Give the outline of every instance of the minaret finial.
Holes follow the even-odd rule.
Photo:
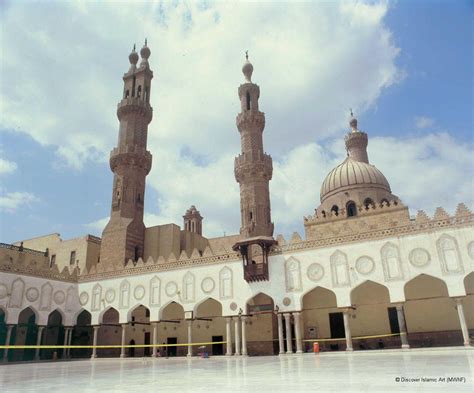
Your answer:
[[[145,46],[147,46],[147,38],[145,38]]]
[[[353,117],[353,111],[351,107],[350,110],[350,116]]]
[[[245,51],[246,60],[248,60],[248,50]]]
[[[133,48],[133,52],[137,51],[136,50],[136,45],[134,42]]]

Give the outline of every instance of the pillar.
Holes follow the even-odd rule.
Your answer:
[[[158,322],[155,322],[151,325],[153,325],[153,332],[152,341],[153,345],[152,352],[152,357],[157,357],[158,353],[158,347],[156,346],[158,343]]]
[[[69,336],[70,332],[70,328],[69,327],[65,327],[64,344],[62,345],[67,346],[68,346]],[[62,357],[63,359],[67,358],[67,354],[68,348],[64,348],[62,353]]]
[[[38,326],[38,329],[36,346],[40,346],[42,341],[43,329],[44,331],[45,326]],[[40,360],[40,348],[36,348],[35,353],[35,360]]]
[[[101,326],[93,326],[93,348],[92,352],[91,359],[93,359],[97,358],[97,349],[96,347],[97,345],[98,331],[100,327]]]
[[[352,342],[352,338],[350,329],[349,318],[349,312],[350,311],[347,310],[343,311],[343,317],[345,333],[346,343],[346,351],[353,351]]]
[[[232,341],[231,326],[231,322],[232,318],[230,317],[226,317],[226,354],[227,356],[231,356],[232,354]]]
[[[121,345],[121,349],[120,358],[125,358],[126,356],[125,350],[126,340],[126,330],[127,324],[121,324],[122,328]]]
[[[192,320],[188,320],[188,347],[187,356],[190,357],[192,356],[192,345],[189,344],[192,344]]]
[[[242,316],[241,319],[241,324],[242,332],[241,330],[242,342],[242,356],[246,356],[248,355],[247,350],[247,344],[246,325],[247,316]]]
[[[73,327],[70,327],[69,335],[68,340],[68,346],[71,346],[72,339],[73,333]],[[67,348],[67,358],[71,358],[71,348]]]
[[[235,355],[237,356],[241,354],[240,349],[240,341],[239,322],[239,317],[235,317],[234,319],[235,341]]]
[[[408,341],[408,339],[406,325],[403,306],[402,304],[397,304],[396,306],[398,323],[400,332],[401,344],[401,348],[404,349],[409,349],[410,347]]]
[[[277,314],[278,325],[278,329],[279,347],[279,354],[281,355],[285,353],[284,348],[284,344],[283,327],[282,314],[280,313]]]
[[[11,335],[12,330],[14,325],[7,324],[7,331],[5,343],[6,346],[10,345]],[[8,355],[9,351],[8,349],[4,349],[3,357],[3,361],[7,362],[8,360]]]
[[[296,349],[296,353],[303,353],[302,346],[301,327],[300,317],[301,313],[299,312],[294,312],[293,315],[295,323]]]
[[[291,318],[291,314],[289,313],[284,313],[286,330],[286,334],[287,354],[291,354],[293,353],[292,342],[291,323],[290,318]]]
[[[461,327],[464,342],[464,346],[469,347],[470,345],[469,333],[465,318],[462,301],[462,299],[458,298],[455,299],[455,300]]]

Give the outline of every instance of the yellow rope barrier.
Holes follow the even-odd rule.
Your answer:
[[[374,335],[370,336],[366,336],[352,337],[353,340],[358,339],[378,338],[383,337],[398,336],[402,335],[400,333],[396,333],[394,334]],[[347,338],[344,337],[342,338],[322,339],[313,339],[301,340],[304,342],[316,342],[335,341],[343,341]]]
[[[171,344],[139,344],[133,345],[129,344],[123,345],[69,345],[29,345],[0,345],[0,349],[62,349],[71,348],[73,349],[84,348],[134,348],[138,347],[143,348],[147,347],[151,348],[156,347],[167,347],[190,346],[198,346],[216,344],[223,344],[228,343],[225,341],[221,341],[217,342],[195,343]]]

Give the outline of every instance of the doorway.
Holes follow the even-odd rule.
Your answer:
[[[224,353],[224,347],[223,343],[218,343],[220,344],[212,344],[212,355],[215,356],[223,355]],[[212,336],[212,342],[222,342],[223,340],[223,336]]]
[[[177,355],[177,346],[170,346],[168,347],[167,348],[167,353],[169,357],[176,357]],[[167,344],[177,344],[177,337],[168,337],[167,340]]]
[[[129,347],[128,353],[128,357],[135,357],[135,347]],[[135,340],[131,339],[133,340],[130,340],[129,345],[135,345]]]
[[[150,332],[145,332],[144,337],[144,344],[146,345],[150,345]],[[151,354],[151,348],[149,347],[144,347],[144,356],[150,356]]]
[[[345,338],[345,331],[344,326],[343,315],[342,311],[337,313],[329,313],[330,330],[331,334],[331,338]],[[332,350],[339,350],[339,344],[335,343],[337,344],[330,344],[331,351]]]

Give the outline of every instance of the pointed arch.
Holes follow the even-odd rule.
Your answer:
[[[182,298],[183,302],[187,303],[194,302],[195,296],[195,278],[194,274],[189,271],[184,275],[183,279],[183,283],[182,287],[183,289]]]
[[[95,284],[92,290],[91,309],[93,311],[99,311],[101,307],[102,295],[102,286],[98,283],[96,284]]]
[[[337,249],[330,257],[330,261],[332,277],[333,287],[343,287],[350,286],[350,282],[349,267],[347,257],[345,253]]]
[[[125,309],[129,307],[130,301],[130,284],[128,280],[124,279],[120,284],[119,304],[119,308],[121,309]]]
[[[159,315],[160,320],[167,320],[180,319],[180,320],[184,319],[184,307],[180,303],[173,301],[169,301],[168,303],[163,306],[160,310]]]
[[[371,280],[366,280],[355,287],[351,289],[350,296],[352,306],[353,305],[367,304],[390,303],[390,294],[389,290],[386,286]]]
[[[193,312],[195,317],[213,317],[222,316],[222,312],[223,308],[221,303],[217,300],[211,297],[208,297],[197,303],[194,307],[194,311]]]
[[[76,295],[77,291],[75,290],[77,289],[72,286],[71,286],[67,289],[66,294],[65,311],[70,312],[74,310],[75,308],[74,303],[75,305]]]
[[[273,311],[275,302],[273,298],[267,294],[263,292],[259,292],[254,295],[247,300],[245,304],[247,309],[247,314],[257,313],[263,311]]]
[[[328,308],[337,307],[337,297],[335,292],[328,288],[321,286],[316,286],[303,293],[300,299],[301,305],[301,309],[322,308]]]
[[[119,321],[119,311],[113,307],[110,306],[106,308],[99,314],[98,322],[101,324],[106,322],[113,323],[118,323]]]
[[[150,281],[149,288],[149,294],[150,292],[149,299],[149,303],[151,307],[156,307],[160,306],[161,300],[161,281],[158,276],[155,275]]]
[[[146,310],[145,313],[148,316],[146,317],[149,321],[150,309],[144,305],[140,303],[135,305],[127,311],[127,322],[134,322],[133,318],[133,314],[138,310],[142,309]]]
[[[388,281],[402,280],[404,276],[401,264],[400,254],[398,246],[391,242],[387,242],[381,249],[381,257],[382,261],[385,280]]]
[[[23,304],[23,297],[25,288],[25,284],[23,280],[21,278],[17,278],[17,279],[13,281],[11,288],[11,294],[8,307],[11,308],[21,308]]]
[[[18,320],[18,324],[23,323],[27,323],[30,317],[34,315],[34,324],[37,324],[39,319],[39,313],[33,306],[29,306],[25,308],[19,313]]]
[[[75,325],[86,325],[84,324],[90,325],[91,323],[92,317],[91,313],[87,310],[83,308],[82,308],[74,314],[73,323]],[[88,321],[89,322],[85,323],[84,322],[88,320]]]
[[[53,286],[48,282],[46,282],[41,288],[40,304],[39,309],[40,307],[40,311],[47,311],[51,310],[52,299],[53,291]]]
[[[64,313],[61,309],[57,308],[55,309],[49,313],[48,318],[48,326],[52,325],[53,323],[60,322],[56,324],[58,325],[64,325],[65,317],[66,317]]]
[[[439,278],[423,273],[413,278],[405,283],[404,288],[405,297],[407,300],[420,299],[424,299],[442,297],[449,297],[447,285],[445,281]]]
[[[465,289],[467,295],[474,295],[474,271],[465,276],[465,277],[463,281]]]
[[[286,292],[297,292],[302,290],[302,283],[301,274],[300,261],[293,256],[285,261],[285,272]]]
[[[233,297],[233,272],[229,267],[225,266],[219,272],[219,291],[220,299],[229,299]]]
[[[442,270],[444,274],[460,273],[464,273],[464,269],[460,255],[457,240],[453,237],[444,233],[436,242],[437,246],[438,255],[440,260]]]

